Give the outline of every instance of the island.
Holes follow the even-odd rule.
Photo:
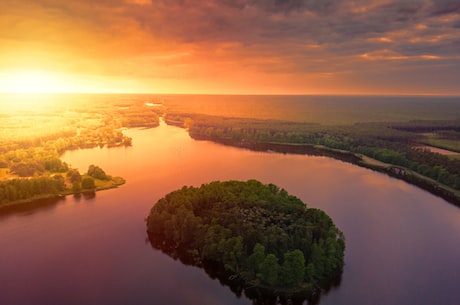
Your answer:
[[[344,263],[345,240],[344,235],[334,224],[330,217],[320,209],[309,208],[298,198],[273,184],[264,184],[256,180],[249,180],[245,182],[237,181],[213,182],[196,187],[183,187],[166,195],[153,206],[146,220],[149,239],[154,247],[185,263],[205,268],[209,274],[213,274],[223,282],[249,290],[258,289],[256,295],[268,294],[276,298],[284,298],[299,295],[309,295],[319,293],[321,286],[341,273]]]

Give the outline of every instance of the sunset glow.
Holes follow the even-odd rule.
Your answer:
[[[43,70],[22,70],[10,72],[0,73],[0,92],[9,93],[34,94],[41,93],[123,93],[137,90],[138,85],[135,81],[129,80],[119,80],[108,77],[87,76],[69,73],[54,73]]]
[[[2,77],[1,86],[2,86],[1,90],[5,92],[18,93],[45,93],[62,92],[70,89],[70,84],[66,84],[63,80],[56,75],[49,73],[41,71],[20,71],[22,72],[5,73]]]
[[[2,1],[0,5],[0,92],[40,93],[59,92],[124,92],[147,93],[326,94],[459,94],[460,65],[459,40],[460,8],[455,2],[449,0],[437,2],[431,0],[409,1],[366,0],[358,1],[257,1],[241,0],[219,1],[171,1],[123,0],[112,2],[40,0],[34,1]]]

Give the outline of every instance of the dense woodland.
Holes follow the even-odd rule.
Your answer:
[[[168,116],[167,121],[188,128],[190,135],[197,139],[205,139],[232,145],[245,146],[249,143],[273,143],[306,144],[326,147],[332,149],[343,150],[367,156],[382,162],[406,168],[460,191],[460,158],[451,157],[420,148],[422,144],[430,144],[437,139],[438,147],[456,151],[451,142],[458,144],[460,133],[460,120],[430,121],[412,121],[404,123],[359,123],[347,125],[323,125],[311,123],[219,117],[190,114],[176,114]]]
[[[236,181],[214,182],[197,187],[186,187],[168,194],[154,205],[147,219],[148,232],[153,245],[172,255],[196,265],[202,265],[207,262],[216,262],[226,270],[225,277],[229,276],[244,283],[246,287],[252,286],[287,292],[312,289],[319,281],[324,280],[341,271],[344,263],[345,242],[343,234],[333,223],[330,217],[320,210],[307,207],[301,200],[272,184],[265,185],[255,180],[244,182]]]

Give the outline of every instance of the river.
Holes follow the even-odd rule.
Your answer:
[[[318,304],[395,304],[427,304],[460,305],[458,286],[460,280],[460,210],[441,199],[404,182],[373,171],[324,157],[256,152],[191,139],[184,129],[162,124],[154,129],[130,129],[125,132],[133,138],[133,146],[128,148],[94,149],[71,151],[62,156],[64,160],[84,173],[90,164],[98,164],[110,174],[126,178],[127,183],[119,188],[96,193],[95,197],[79,197],[69,196],[61,200],[51,200],[0,209],[0,305],[23,304],[170,304],[174,305],[201,304],[252,304],[245,296],[236,297],[229,288],[212,279],[201,269],[185,265],[152,248],[148,241],[144,219],[155,202],[167,193],[184,185],[198,185],[215,180],[238,180],[257,179],[265,183],[274,183],[300,198],[310,206],[324,209],[344,233],[347,239],[346,262],[340,285],[323,294]]]

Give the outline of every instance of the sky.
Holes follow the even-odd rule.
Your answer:
[[[460,95],[460,0],[357,0],[353,1],[325,0],[134,0],[2,0],[0,4],[0,92],[119,92],[154,93],[254,94],[433,94]]]

